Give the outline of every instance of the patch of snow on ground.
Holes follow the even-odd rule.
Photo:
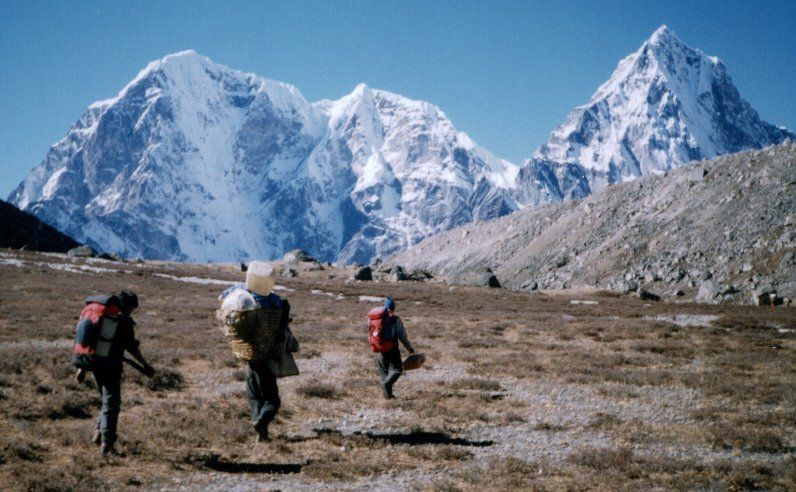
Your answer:
[[[366,302],[383,303],[386,299],[382,297],[370,296],[359,296],[358,300],[362,302]]]
[[[22,260],[14,259],[0,259],[0,264],[8,265],[13,266],[20,267],[24,266],[24,262]]]
[[[586,305],[596,305],[600,303],[598,301],[588,300],[572,300],[571,299],[570,304],[575,305],[579,305],[581,304]]]
[[[668,315],[646,316],[645,319],[670,322],[684,327],[693,326],[698,326],[705,327],[709,326],[711,322],[718,319],[718,315],[681,314],[680,314],[673,315]]]
[[[170,279],[181,282],[198,284],[205,285],[222,285],[231,286],[236,282],[223,280],[207,278],[191,277],[179,277],[172,275],[166,274],[156,273],[153,275],[157,276]]]
[[[28,264],[39,267],[44,267],[56,270],[72,273],[95,273],[99,274],[104,273],[115,273],[119,270],[66,263],[31,262],[29,262],[13,258],[0,260],[0,264],[4,264],[17,267],[22,267]],[[133,273],[130,271],[125,271],[125,273]]]
[[[337,294],[328,292],[325,292],[320,290],[314,289],[309,292],[314,295],[324,295],[332,298],[336,300],[344,300],[345,298],[346,297],[341,294]]]

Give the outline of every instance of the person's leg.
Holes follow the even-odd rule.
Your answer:
[[[249,369],[246,381],[247,391],[247,398],[251,412],[252,423],[254,424],[257,420],[259,416],[261,403],[263,401],[260,382],[259,375],[255,369],[257,365],[253,362],[249,362]]]
[[[101,398],[102,406],[98,423],[98,428],[101,440],[103,454],[111,451],[117,439],[117,426],[121,403],[121,374],[115,374],[103,373],[99,372],[95,377]]]
[[[392,349],[384,354],[387,369],[386,372],[386,376],[384,380],[384,386],[389,398],[393,398],[393,386],[402,374],[403,369],[400,350],[396,347],[393,347]]]
[[[92,442],[98,446],[101,444],[101,440],[102,406],[95,425],[95,429],[92,437]],[[103,400],[103,386],[101,383],[101,377],[98,377],[97,372],[92,372],[98,393],[99,393],[100,401],[101,403]]]
[[[390,399],[392,397],[390,392],[386,384],[389,369],[389,365],[384,353],[377,353],[376,358],[377,366],[379,373],[380,378],[379,379],[380,384],[383,394],[386,399]]]
[[[260,409],[259,420],[266,425],[273,421],[281,405],[277,383],[277,379],[274,375],[267,367],[263,367],[259,372],[263,401]]]

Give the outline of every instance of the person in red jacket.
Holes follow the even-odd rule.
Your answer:
[[[407,349],[410,353],[414,353],[414,349],[407,336],[402,320],[395,314],[396,304],[392,298],[387,298],[384,304],[385,320],[389,320],[383,326],[384,334],[383,338],[390,343],[391,348],[383,352],[377,352],[377,362],[380,374],[382,391],[386,399],[390,399],[394,398],[393,387],[403,372],[402,356],[398,344],[399,340]]]

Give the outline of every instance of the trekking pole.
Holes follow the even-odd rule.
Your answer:
[[[123,361],[131,366],[140,372],[144,375],[150,378],[152,377],[146,369],[142,365],[135,361],[129,358],[125,357],[124,356]]]

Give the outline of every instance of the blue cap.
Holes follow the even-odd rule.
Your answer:
[[[396,307],[396,305],[393,299],[389,297],[387,299],[386,297],[384,304],[384,308],[390,311],[394,311]]]

